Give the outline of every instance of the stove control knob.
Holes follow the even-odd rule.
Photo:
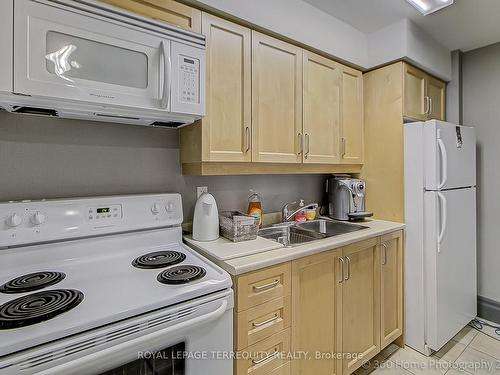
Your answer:
[[[175,207],[174,206],[173,202],[169,201],[165,206],[168,213],[172,213],[173,212]]]
[[[161,211],[161,205],[158,203],[154,203],[152,207],[151,208],[151,212],[155,215],[159,214]]]
[[[11,227],[16,227],[22,223],[22,217],[16,213],[11,214],[6,220],[6,224]]]
[[[36,225],[40,225],[44,223],[46,219],[46,215],[39,211],[36,211],[32,217],[31,216],[31,220],[32,224]]]

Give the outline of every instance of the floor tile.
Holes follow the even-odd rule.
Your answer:
[[[458,371],[465,371],[475,375],[485,375],[500,374],[500,368],[498,360],[486,354],[468,347],[461,355],[457,360],[454,365],[454,369]]]
[[[392,354],[401,349],[398,345],[394,344],[390,344],[390,345],[383,349],[380,354],[385,358],[387,358],[391,356]]]
[[[381,363],[385,361],[385,357],[384,357],[380,354],[374,357],[374,358],[367,362],[360,368],[353,373],[356,375],[366,375],[372,373]]]
[[[387,374],[394,375],[412,375],[412,373],[399,367],[394,363],[390,361],[386,361],[383,363],[370,374],[377,375]]]
[[[470,345],[470,347],[481,352],[488,354],[488,355],[497,359],[500,359],[500,341],[493,338],[487,335],[480,333],[473,340]]]
[[[462,353],[466,349],[466,345],[456,341],[451,340],[437,352],[433,354],[433,357],[448,362],[455,362]]]
[[[451,340],[453,340],[465,345],[469,345],[474,338],[475,338],[478,333],[478,331],[470,326],[466,326]]]
[[[429,375],[444,375],[449,368],[448,363],[439,359],[431,357],[427,357],[408,347],[397,351],[391,355],[388,359],[389,360],[396,363],[400,367],[416,375],[424,374]]]
[[[447,373],[446,371],[446,375],[466,375],[471,374],[463,370],[455,369],[451,368]]]

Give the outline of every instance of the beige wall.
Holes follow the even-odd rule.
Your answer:
[[[0,111],[0,201],[12,200],[157,192],[180,192],[183,197],[186,218],[190,218],[194,203],[196,186],[207,186],[216,198],[220,209],[245,209],[250,187],[262,193],[265,212],[278,211],[283,203],[303,198],[307,201],[318,201],[321,196],[321,187],[324,176],[291,175],[271,176],[190,177],[181,175],[178,154],[178,130],[116,124],[47,118],[37,116],[15,115]]]

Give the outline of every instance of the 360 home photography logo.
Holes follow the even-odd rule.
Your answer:
[[[493,373],[491,374],[500,372],[500,360],[490,361],[483,360],[473,361],[447,362],[440,359],[434,359],[430,358],[425,361],[386,360],[380,361],[376,359],[371,360],[366,362],[362,367],[366,369],[370,368],[393,369],[403,369],[412,372],[412,370],[437,370],[444,373],[451,369],[459,372],[474,373],[478,372]]]

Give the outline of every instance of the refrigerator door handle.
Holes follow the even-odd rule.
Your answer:
[[[437,192],[437,196],[440,203],[441,210],[440,211],[441,215],[440,226],[440,231],[439,231],[437,248],[439,254],[441,251],[441,243],[443,239],[446,230],[447,222],[447,201],[445,195],[440,192]]]
[[[438,186],[438,190],[439,189],[443,188],[447,181],[447,163],[448,165],[447,158],[447,154],[445,145],[442,139],[438,138],[437,141],[439,150],[441,154],[442,158],[442,162],[443,166],[441,172],[441,177],[442,179]]]

